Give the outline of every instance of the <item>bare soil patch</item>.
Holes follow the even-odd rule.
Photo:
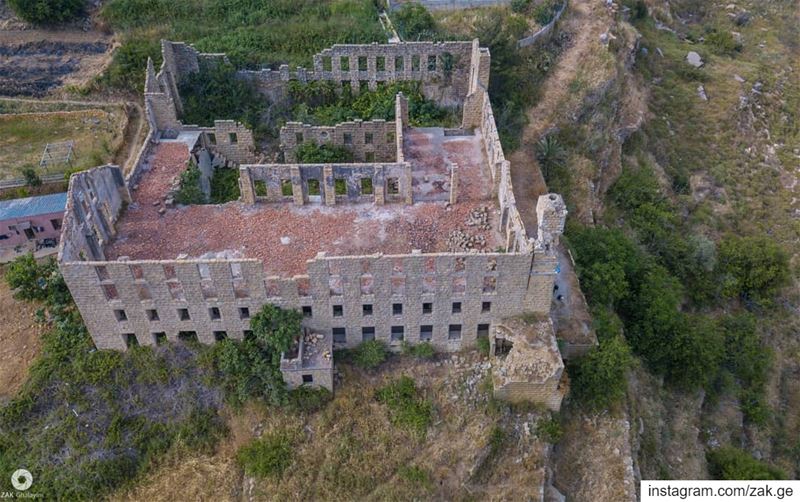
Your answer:
[[[1,328],[0,333],[0,403],[9,399],[17,392],[27,378],[28,369],[40,350],[41,344],[40,336],[45,328],[34,320],[34,315],[37,307],[29,303],[15,300],[4,279],[6,267],[0,267],[0,324]]]

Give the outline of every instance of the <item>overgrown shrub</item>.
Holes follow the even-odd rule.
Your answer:
[[[116,88],[139,93],[143,93],[145,81],[145,70],[148,57],[152,59],[157,72],[161,62],[161,47],[157,40],[135,37],[131,37],[123,41],[122,45],[115,51],[111,62],[106,70],[99,79],[100,83]]]
[[[408,430],[419,436],[425,436],[427,429],[432,421],[433,407],[430,401],[421,396],[413,380],[407,376],[403,376],[376,390],[375,396],[378,401],[387,405],[392,423]]]
[[[559,421],[556,417],[551,416],[551,417],[539,421],[536,426],[535,435],[539,438],[547,442],[555,444],[560,440],[563,435],[563,430]]]
[[[240,341],[228,339],[216,344],[211,350],[206,358],[206,364],[215,369],[228,400],[233,406],[239,406],[251,398],[261,399],[271,404],[285,404],[287,400],[287,391],[279,368],[281,355],[289,349],[296,336],[301,332],[300,323],[302,316],[298,311],[282,309],[270,304],[265,304],[260,311],[251,318],[250,326],[253,336]]]
[[[331,83],[308,83],[292,82],[289,86],[290,97],[294,105],[292,113],[295,121],[320,125],[331,125],[356,119],[367,120],[377,119],[394,120],[396,95],[401,91],[409,102],[409,120],[413,126],[450,126],[458,123],[458,117],[454,110],[440,107],[423,96],[418,82],[397,82],[381,86],[375,91],[364,91],[355,96],[345,87],[345,92],[337,93]]]
[[[595,409],[604,409],[620,401],[625,396],[627,385],[626,374],[632,363],[630,349],[622,336],[617,335],[601,341],[600,345],[570,366],[571,390],[577,400]]]
[[[353,152],[348,148],[344,146],[332,145],[326,143],[319,145],[313,142],[305,142],[298,146],[295,152],[298,163],[353,163]]]
[[[36,24],[54,24],[66,22],[76,18],[85,11],[85,0],[8,0],[8,4],[17,16],[26,21]]]
[[[213,204],[222,204],[233,201],[238,200],[240,196],[239,179],[239,173],[238,169],[232,168],[216,168],[210,181],[210,202]]]
[[[401,8],[394,11],[391,16],[392,22],[395,28],[403,39],[413,41],[433,38],[435,36],[436,26],[434,18],[431,14],[423,5],[415,3],[406,3]]]
[[[478,352],[487,357],[489,356],[491,346],[490,341],[488,337],[479,337],[476,341],[476,345]]]
[[[35,168],[29,166],[22,169],[21,172],[25,181],[26,186],[33,188],[38,187],[42,185],[42,181]]]
[[[401,350],[403,354],[409,356],[420,359],[431,359],[435,357],[436,351],[433,345],[428,342],[421,342],[414,344],[404,341],[401,345]]]
[[[728,31],[717,31],[715,30],[705,36],[705,44],[709,46],[715,54],[732,55],[741,51],[742,47],[741,43],[737,42],[733,35]]]
[[[429,470],[419,466],[413,465],[403,465],[398,470],[398,476],[404,480],[416,486],[420,486],[427,490],[431,489],[433,485],[431,472]]]
[[[732,447],[723,447],[711,451],[706,454],[709,465],[709,471],[714,479],[727,480],[778,480],[787,478],[786,473],[779,469],[754,458],[748,453],[740,449]]]
[[[722,278],[723,284],[723,294],[729,297],[739,297],[759,303],[768,303],[789,280],[788,256],[781,246],[769,237],[743,237],[731,235],[726,237],[720,242],[718,258],[718,272]]]
[[[237,463],[250,475],[261,477],[280,477],[283,473],[292,463],[292,441],[287,431],[274,431],[266,434],[240,449],[236,454]]]
[[[352,349],[350,356],[354,364],[365,369],[373,369],[378,367],[388,358],[389,354],[388,348],[384,342],[379,340],[369,340],[359,344],[356,348]]]
[[[563,3],[563,0],[545,0],[533,7],[532,16],[540,26],[546,25],[554,19],[555,15],[560,9]]]
[[[298,412],[313,413],[323,408],[332,398],[332,393],[328,390],[322,387],[316,388],[303,385],[288,392],[288,400],[290,408]]]
[[[214,126],[214,120],[228,119],[240,121],[252,130],[261,125],[261,113],[268,107],[264,97],[256,91],[255,86],[250,82],[236,78],[236,69],[230,64],[218,63],[220,64],[202,64],[199,72],[191,73],[185,76],[179,85],[179,90],[184,106],[182,119],[184,123],[205,126]]]
[[[179,188],[175,196],[175,202],[185,205],[202,204],[207,202],[206,197],[201,188],[200,183],[201,172],[196,166],[190,165],[187,169],[182,172],[179,179]]]

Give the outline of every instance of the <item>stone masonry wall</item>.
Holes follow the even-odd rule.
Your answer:
[[[352,151],[355,162],[395,162],[397,158],[396,129],[395,121],[374,120],[365,122],[356,119],[356,121],[340,123],[334,126],[314,126],[297,122],[289,122],[280,129],[280,143],[287,163],[297,163],[296,150],[303,142],[312,142],[318,145],[327,144],[338,146],[343,146]]]
[[[332,205],[340,203],[373,202],[377,204],[396,202],[412,203],[412,175],[410,163],[367,163],[363,164],[290,164],[247,165],[240,166],[240,186],[243,203],[254,204],[258,202],[286,202],[291,201],[298,205],[309,203],[322,203]],[[366,192],[364,179],[370,180],[371,194]],[[312,193],[311,184],[318,186],[318,193]],[[392,193],[389,186],[397,186],[397,193]]]
[[[364,340],[364,328],[373,328],[374,337],[399,348],[398,326],[403,328],[402,338],[413,343],[421,340],[422,326],[431,326],[430,341],[442,350],[456,350],[474,344],[480,327],[487,334],[492,322],[541,307],[526,304],[526,292],[532,256],[528,254],[420,254],[328,257],[322,253],[308,263],[308,275],[288,278],[266,276],[259,260],[192,260],[70,261],[61,263],[61,270],[92,337],[99,349],[126,349],[125,335],[134,334],[140,345],[155,344],[155,333],[163,333],[171,341],[181,332],[194,332],[202,343],[214,343],[216,333],[240,340],[249,328],[249,319],[265,302],[292,309],[311,308],[303,324],[312,330],[334,334],[334,345],[352,347]],[[371,314],[365,316],[364,305],[371,305]],[[182,319],[180,309],[186,309],[189,319]],[[337,335],[334,327],[345,330]],[[431,304],[428,314],[424,304]],[[461,326],[457,333],[451,326]],[[399,314],[394,304],[401,305]],[[455,310],[453,302],[461,303]]]
[[[131,199],[120,168],[116,166],[104,166],[73,174],[70,178],[67,201],[62,228],[62,238],[59,247],[59,260],[71,261],[80,260],[104,260],[103,247],[116,233],[115,224],[122,209]]]

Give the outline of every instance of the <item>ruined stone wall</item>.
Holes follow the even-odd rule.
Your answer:
[[[333,338],[337,346],[353,347],[365,340],[363,328],[371,328],[375,338],[397,348],[403,339],[413,343],[428,341],[442,350],[454,350],[475,344],[479,326],[488,329],[492,323],[504,317],[518,315],[528,309],[524,302],[532,255],[494,253],[488,254],[457,254],[451,253],[431,254],[413,253],[409,255],[390,256],[328,257],[322,254],[309,263],[308,271],[312,292],[314,315],[309,324],[313,329],[344,328],[344,340]],[[423,338],[422,325],[432,327],[429,340]],[[450,330],[451,325],[461,327],[458,336]],[[371,314],[365,315],[363,305],[371,305]],[[425,303],[430,305],[430,312],[426,311]],[[397,335],[402,326],[402,339]]]
[[[413,203],[411,164],[405,163],[366,163],[364,164],[288,164],[244,165],[240,167],[240,186],[243,202],[249,204],[260,202],[292,202],[298,205],[310,203],[323,203],[327,205],[342,203],[371,202],[378,204],[396,202]],[[372,193],[368,193],[367,187],[371,188]],[[365,180],[369,180],[369,184],[365,186]]]
[[[558,380],[554,379],[550,379],[544,383],[524,382],[511,382],[494,389],[494,398],[512,403],[540,403],[549,409],[557,412],[560,408],[563,396],[558,389]]]
[[[313,331],[331,334],[335,328],[344,328],[343,338],[334,337],[335,345],[353,347],[364,339],[362,328],[374,328],[374,337],[398,348],[401,341],[396,332],[393,340],[392,327],[403,327],[402,339],[415,343],[421,340],[421,326],[431,326],[429,341],[442,350],[456,350],[474,344],[480,324],[487,332],[492,323],[502,318],[521,314],[532,307],[524,303],[532,255],[499,253],[485,254],[447,254],[382,256],[327,257],[323,254],[308,262],[308,275],[291,277],[265,276],[262,264],[253,259],[90,261],[63,261],[61,269],[97,348],[125,350],[125,334],[134,334],[139,344],[154,344],[156,333],[163,333],[171,341],[181,332],[194,332],[202,343],[214,343],[216,333],[240,340],[249,328],[249,319],[241,309],[252,315],[266,303],[294,309],[310,308],[303,324]],[[451,335],[451,325],[461,327],[460,336]],[[189,318],[182,319],[180,309],[187,309]],[[364,315],[364,305],[371,305],[371,314]],[[454,312],[453,302],[460,302],[459,312]],[[423,310],[426,303],[430,304],[430,314]],[[397,314],[394,304],[403,305]]]
[[[313,383],[309,386],[325,388],[332,391],[334,386],[333,383],[333,369],[307,368],[292,370],[284,370],[282,367],[281,372],[288,389],[293,389],[305,385],[310,385],[303,382],[303,375],[310,375],[313,379]]]
[[[379,82],[412,81],[422,82],[422,94],[443,106],[459,106],[463,104],[467,91],[471,59],[472,42],[402,42],[394,44],[374,44],[351,45],[338,44],[315,55],[312,70],[299,67],[292,72],[287,65],[282,65],[278,70],[264,69],[255,71],[243,70],[237,73],[242,78],[253,81],[261,92],[274,100],[286,95],[287,82],[294,80],[301,82],[320,80],[332,81],[344,86],[349,86],[356,94],[363,89],[376,90]]]
[[[63,222],[62,238],[59,248],[59,261],[96,260],[104,260],[103,247],[116,233],[115,225],[120,213],[131,199],[120,168],[116,166],[104,166],[73,174],[70,178],[67,201]]]
[[[205,134],[205,139],[209,149],[214,152],[221,155],[226,159],[238,165],[253,162],[256,160],[254,137],[251,130],[242,124],[232,120],[215,120],[213,131],[203,127]]]
[[[297,122],[289,122],[281,128],[280,133],[281,148],[284,153],[286,162],[291,163],[297,162],[296,150],[303,142],[312,142],[318,145],[327,144],[345,147],[352,152],[355,162],[397,162],[396,121],[374,120],[365,122],[357,121],[340,123],[334,126],[314,126]]]
[[[462,122],[462,127],[468,129],[481,126],[483,120],[484,112],[483,108],[488,98],[488,93],[491,58],[488,48],[481,48],[477,39],[472,44],[470,59],[471,57],[468,92],[463,105]]]

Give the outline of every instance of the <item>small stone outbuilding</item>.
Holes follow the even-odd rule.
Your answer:
[[[310,387],[323,388],[333,391],[333,349],[331,336],[305,329],[302,335],[298,336],[295,343],[290,350],[283,354],[280,363],[280,369],[287,388],[292,389],[305,385]]]
[[[498,399],[514,403],[527,402],[540,404],[554,411],[558,411],[565,391],[560,387],[564,366],[560,352],[556,341],[552,323],[549,317],[543,316],[539,319],[526,321],[517,318],[504,320],[496,325],[490,337],[490,357],[492,364],[492,376],[494,387],[494,396]]]

